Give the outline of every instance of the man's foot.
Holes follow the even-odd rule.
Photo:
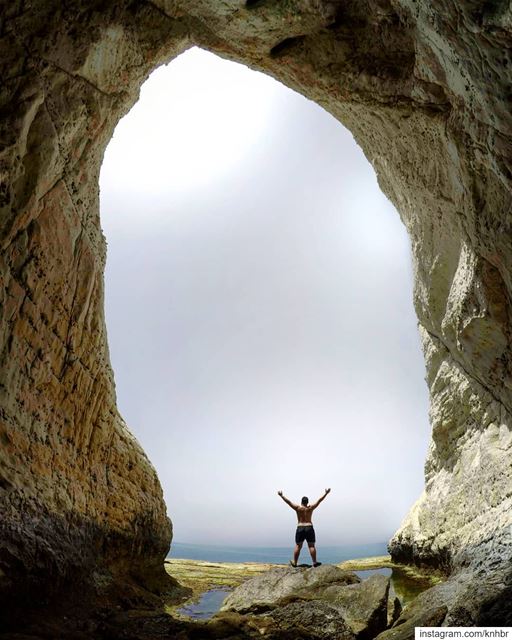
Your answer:
[[[315,562],[313,565],[313,567],[317,567],[321,565],[323,563],[319,562]]]
[[[289,563],[292,567],[296,568],[297,566],[297,564],[292,560],[291,559]]]

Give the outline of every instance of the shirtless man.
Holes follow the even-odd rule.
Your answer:
[[[324,494],[314,503],[310,506],[308,497],[303,497],[301,501],[301,505],[296,505],[283,495],[283,491],[278,491],[278,495],[293,509],[296,511],[298,522],[295,538],[296,545],[294,552],[294,558],[289,563],[296,568],[300,553],[304,540],[307,541],[314,568],[322,563],[317,562],[316,555],[315,541],[316,541],[314,528],[312,522],[312,516],[313,512],[331,491],[328,487]]]

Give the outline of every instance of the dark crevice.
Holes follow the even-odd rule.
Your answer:
[[[326,27],[328,30],[332,30],[336,31],[337,29],[341,27],[348,22],[348,18],[344,7],[341,6],[337,8],[331,21]]]
[[[301,45],[306,36],[304,35],[301,35],[293,37],[287,38],[275,45],[270,51],[270,56],[273,58],[278,58],[285,55],[295,48]]]
[[[268,1],[266,0],[246,0],[245,5],[246,9],[255,9],[263,5]]]

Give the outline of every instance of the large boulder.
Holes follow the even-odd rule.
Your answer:
[[[249,580],[236,589],[224,602],[221,612],[233,611],[239,613],[265,614],[281,630],[297,629],[297,633],[309,630],[311,638],[354,638],[365,639],[374,637],[387,628],[389,578],[378,574],[362,581],[354,574],[330,565],[302,570],[288,568],[278,568]]]
[[[447,618],[448,609],[456,608],[457,599],[461,599],[461,594],[465,592],[465,588],[470,581],[470,576],[459,576],[459,578],[440,583],[420,594],[406,605],[398,618],[390,629],[384,631],[378,636],[379,640],[412,640],[415,635],[415,627],[443,626],[451,623]],[[460,623],[460,626],[471,625],[471,621],[467,619]],[[459,626],[458,623],[452,626]]]
[[[340,612],[352,632],[359,638],[371,638],[387,628],[388,621],[388,598],[390,583],[389,578],[381,574],[375,574],[367,579],[355,584],[338,586],[331,586],[325,589],[322,596]]]
[[[272,614],[272,620],[279,631],[287,631],[304,636],[313,640],[354,640],[355,636],[339,610],[323,601],[315,600],[305,604],[301,602],[294,602],[276,609]]]
[[[324,565],[320,567],[305,569],[297,569],[289,567],[277,568],[245,582],[232,592],[224,602],[221,611],[234,611],[240,613],[251,613],[267,611],[295,600],[315,599],[315,595],[321,596],[326,586],[337,586],[354,584],[360,582],[359,578],[353,573],[344,571],[332,565]]]

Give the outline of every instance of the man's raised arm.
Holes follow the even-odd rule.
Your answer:
[[[278,491],[278,495],[282,498],[285,503],[289,505],[292,509],[297,510],[299,506],[293,503],[287,498],[284,496],[282,490]]]
[[[310,506],[314,509],[316,509],[319,505],[325,498],[330,492],[331,490],[330,488],[326,488],[325,491],[324,495],[322,496],[313,504]]]

